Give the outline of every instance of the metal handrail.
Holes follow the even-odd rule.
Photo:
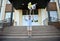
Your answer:
[[[56,18],[56,19],[58,19],[53,22],[58,22],[60,19]],[[46,19],[47,21],[48,19],[47,17],[44,21],[43,19],[43,23],[45,23]],[[52,22],[54,21],[49,21]],[[53,18],[55,18],[54,16]]]
[[[1,27],[4,27],[4,25],[11,26],[10,24],[12,23],[10,22],[10,18],[8,18],[3,20],[0,20],[0,25]],[[8,19],[8,20],[7,20]]]
[[[45,22],[48,21],[49,23],[48,18],[44,19],[46,20],[43,20],[44,25],[46,25]],[[58,20],[52,21],[49,22],[59,22],[60,19],[56,18]],[[54,16],[54,18],[55,18],[55,17]]]
[[[44,21],[43,19],[43,24],[46,25],[45,23],[47,19],[48,22],[48,18],[47,17]]]

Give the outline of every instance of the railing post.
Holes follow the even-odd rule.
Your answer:
[[[13,17],[13,6],[10,8],[12,8],[11,15],[10,24],[12,27]]]
[[[50,12],[49,5],[49,3],[47,7],[48,15],[48,22],[51,22]]]

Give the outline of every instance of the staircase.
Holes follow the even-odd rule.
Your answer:
[[[49,25],[54,26],[58,29],[60,30],[60,22],[49,22]]]
[[[60,37],[60,31],[53,26],[34,26],[33,25],[32,30],[31,38],[47,38],[56,37]],[[6,27],[3,29],[4,30],[0,32],[0,38],[29,38],[27,28],[26,26],[12,26],[10,27]]]

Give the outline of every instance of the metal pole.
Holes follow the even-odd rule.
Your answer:
[[[51,22],[50,11],[49,4],[47,7],[48,15],[48,19],[49,17],[48,21]]]
[[[32,11],[32,9],[29,9],[29,15],[31,15]]]
[[[12,6],[11,17],[10,21],[10,25],[12,25],[13,19],[13,6]]]

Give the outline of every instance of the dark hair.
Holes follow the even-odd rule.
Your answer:
[[[29,17],[31,17],[30,15]]]

